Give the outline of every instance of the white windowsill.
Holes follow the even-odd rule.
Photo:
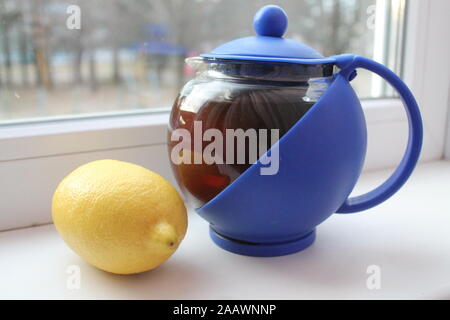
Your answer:
[[[385,203],[366,212],[354,215],[334,215],[319,227],[316,244],[304,251],[290,256],[271,258],[257,258],[235,255],[219,249],[209,240],[207,223],[192,212],[187,236],[174,256],[159,268],[143,274],[131,276],[117,276],[100,271],[85,263],[67,248],[51,225],[4,232],[0,232],[0,298],[111,299],[310,299],[381,299],[450,298],[450,237],[448,233],[450,222],[450,204],[447,197],[450,186],[450,161],[425,163],[419,166],[403,189]],[[366,270],[369,265],[378,265],[381,269],[381,290],[368,290],[366,286],[367,275]],[[358,186],[359,192],[375,186],[387,176],[387,170],[364,174]],[[68,290],[66,284],[68,275],[66,271],[69,265],[79,265],[81,269],[81,290]]]

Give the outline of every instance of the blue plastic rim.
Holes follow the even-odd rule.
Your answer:
[[[314,243],[316,237],[316,233],[315,229],[303,237],[291,241],[278,243],[255,243],[245,242],[229,238],[220,234],[210,227],[210,236],[214,243],[223,249],[237,254],[250,256],[263,257],[270,257],[281,256],[295,253],[306,249]]]

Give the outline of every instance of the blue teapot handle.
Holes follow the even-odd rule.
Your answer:
[[[386,200],[398,191],[404,184],[411,174],[418,160],[422,146],[423,134],[423,129],[420,111],[417,103],[412,93],[403,81],[394,73],[384,66],[370,59],[354,55],[340,55],[334,57],[336,61],[337,66],[341,69],[340,74],[350,81],[355,75],[355,68],[364,68],[377,74],[386,80],[397,90],[401,97],[408,117],[409,125],[409,136],[406,151],[399,165],[391,176],[381,185],[375,189],[365,194],[347,199],[342,206],[338,209],[337,213],[353,213],[371,208],[381,203]]]

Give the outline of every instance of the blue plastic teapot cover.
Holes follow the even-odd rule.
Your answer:
[[[287,28],[288,20],[286,13],[282,8],[274,5],[269,5],[260,9],[254,16],[253,26],[257,35],[248,37],[240,38],[226,43],[214,49],[209,53],[200,55],[206,58],[267,61],[292,62],[296,59],[323,59],[324,57],[314,49],[300,42],[283,38],[283,36]]]

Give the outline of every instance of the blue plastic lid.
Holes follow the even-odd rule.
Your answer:
[[[283,36],[287,28],[288,20],[286,13],[281,7],[274,5],[267,5],[258,10],[254,17],[253,25],[257,35],[248,37],[240,38],[226,43],[216,48],[207,54],[200,55],[206,58],[263,61],[296,62],[303,63],[308,59],[321,59],[322,61],[316,61],[316,63],[323,63],[328,62],[321,54],[312,48],[302,43],[295,41],[283,38]],[[311,61],[305,63],[313,63]]]

